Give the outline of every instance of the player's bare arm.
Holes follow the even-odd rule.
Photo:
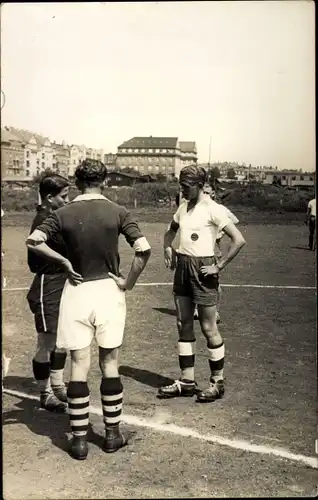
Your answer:
[[[175,264],[176,256],[175,251],[172,246],[174,240],[179,229],[179,225],[173,219],[164,235],[164,258],[165,266],[170,269],[174,269],[175,268]]]
[[[124,291],[128,290],[132,290],[136,283],[139,277],[146,266],[147,263],[151,254],[151,250],[149,246],[149,249],[141,252],[136,252],[132,262],[130,271],[128,274],[127,278],[118,277],[111,273],[109,273],[109,276],[116,281],[117,286]]]
[[[200,270],[203,275],[217,274],[229,264],[233,260],[243,247],[246,243],[245,239],[241,233],[234,224],[232,221],[223,228],[224,233],[230,238],[231,242],[227,255],[221,258],[216,265],[208,266],[203,266]]]
[[[36,230],[27,238],[26,243],[28,249],[59,264],[64,267],[66,272],[68,273],[68,277],[71,284],[75,286],[82,283],[83,279],[81,275],[74,270],[72,265],[70,261],[63,256],[57,252],[53,250],[45,243],[46,235]],[[40,238],[37,237],[40,236]]]

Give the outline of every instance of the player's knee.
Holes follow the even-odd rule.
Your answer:
[[[118,371],[118,357],[119,349],[117,348],[111,349],[99,348],[99,363],[101,372],[103,377],[106,378],[117,377],[119,376]]]
[[[210,321],[212,320],[202,320],[201,323],[201,329],[206,338],[213,337],[219,335],[218,329],[217,325],[216,320]]]
[[[39,333],[38,335],[37,342],[37,346],[36,351],[35,360],[39,362],[48,362],[50,358],[51,352],[54,350],[55,346],[56,337],[53,335],[49,333]]]
[[[71,356],[72,372],[76,371],[81,373],[83,374],[87,374],[89,370],[90,366],[90,345],[88,348],[80,349],[71,351]]]

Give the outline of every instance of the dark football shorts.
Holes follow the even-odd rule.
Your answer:
[[[47,274],[43,274],[35,276],[27,296],[28,303],[31,311],[34,315],[36,331],[39,333],[52,333],[56,335],[57,331],[60,302],[65,282],[67,278],[67,274],[55,274],[51,275]]]
[[[216,260],[215,257],[192,257],[181,254],[178,253],[176,269],[174,277],[173,293],[177,296],[191,298],[193,302],[198,305],[215,306],[218,301],[219,275],[213,275],[203,276],[200,270],[201,267],[216,264]]]

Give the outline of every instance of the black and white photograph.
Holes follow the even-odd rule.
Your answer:
[[[79,2],[1,3],[1,119],[2,497],[6,500],[55,500],[178,498],[305,498],[318,496],[316,230],[315,43],[315,2],[303,0],[239,1]]]

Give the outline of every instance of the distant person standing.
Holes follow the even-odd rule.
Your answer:
[[[309,249],[311,250],[315,250],[315,241],[316,219],[316,198],[310,200],[308,204],[307,211],[306,223],[309,227]]]

